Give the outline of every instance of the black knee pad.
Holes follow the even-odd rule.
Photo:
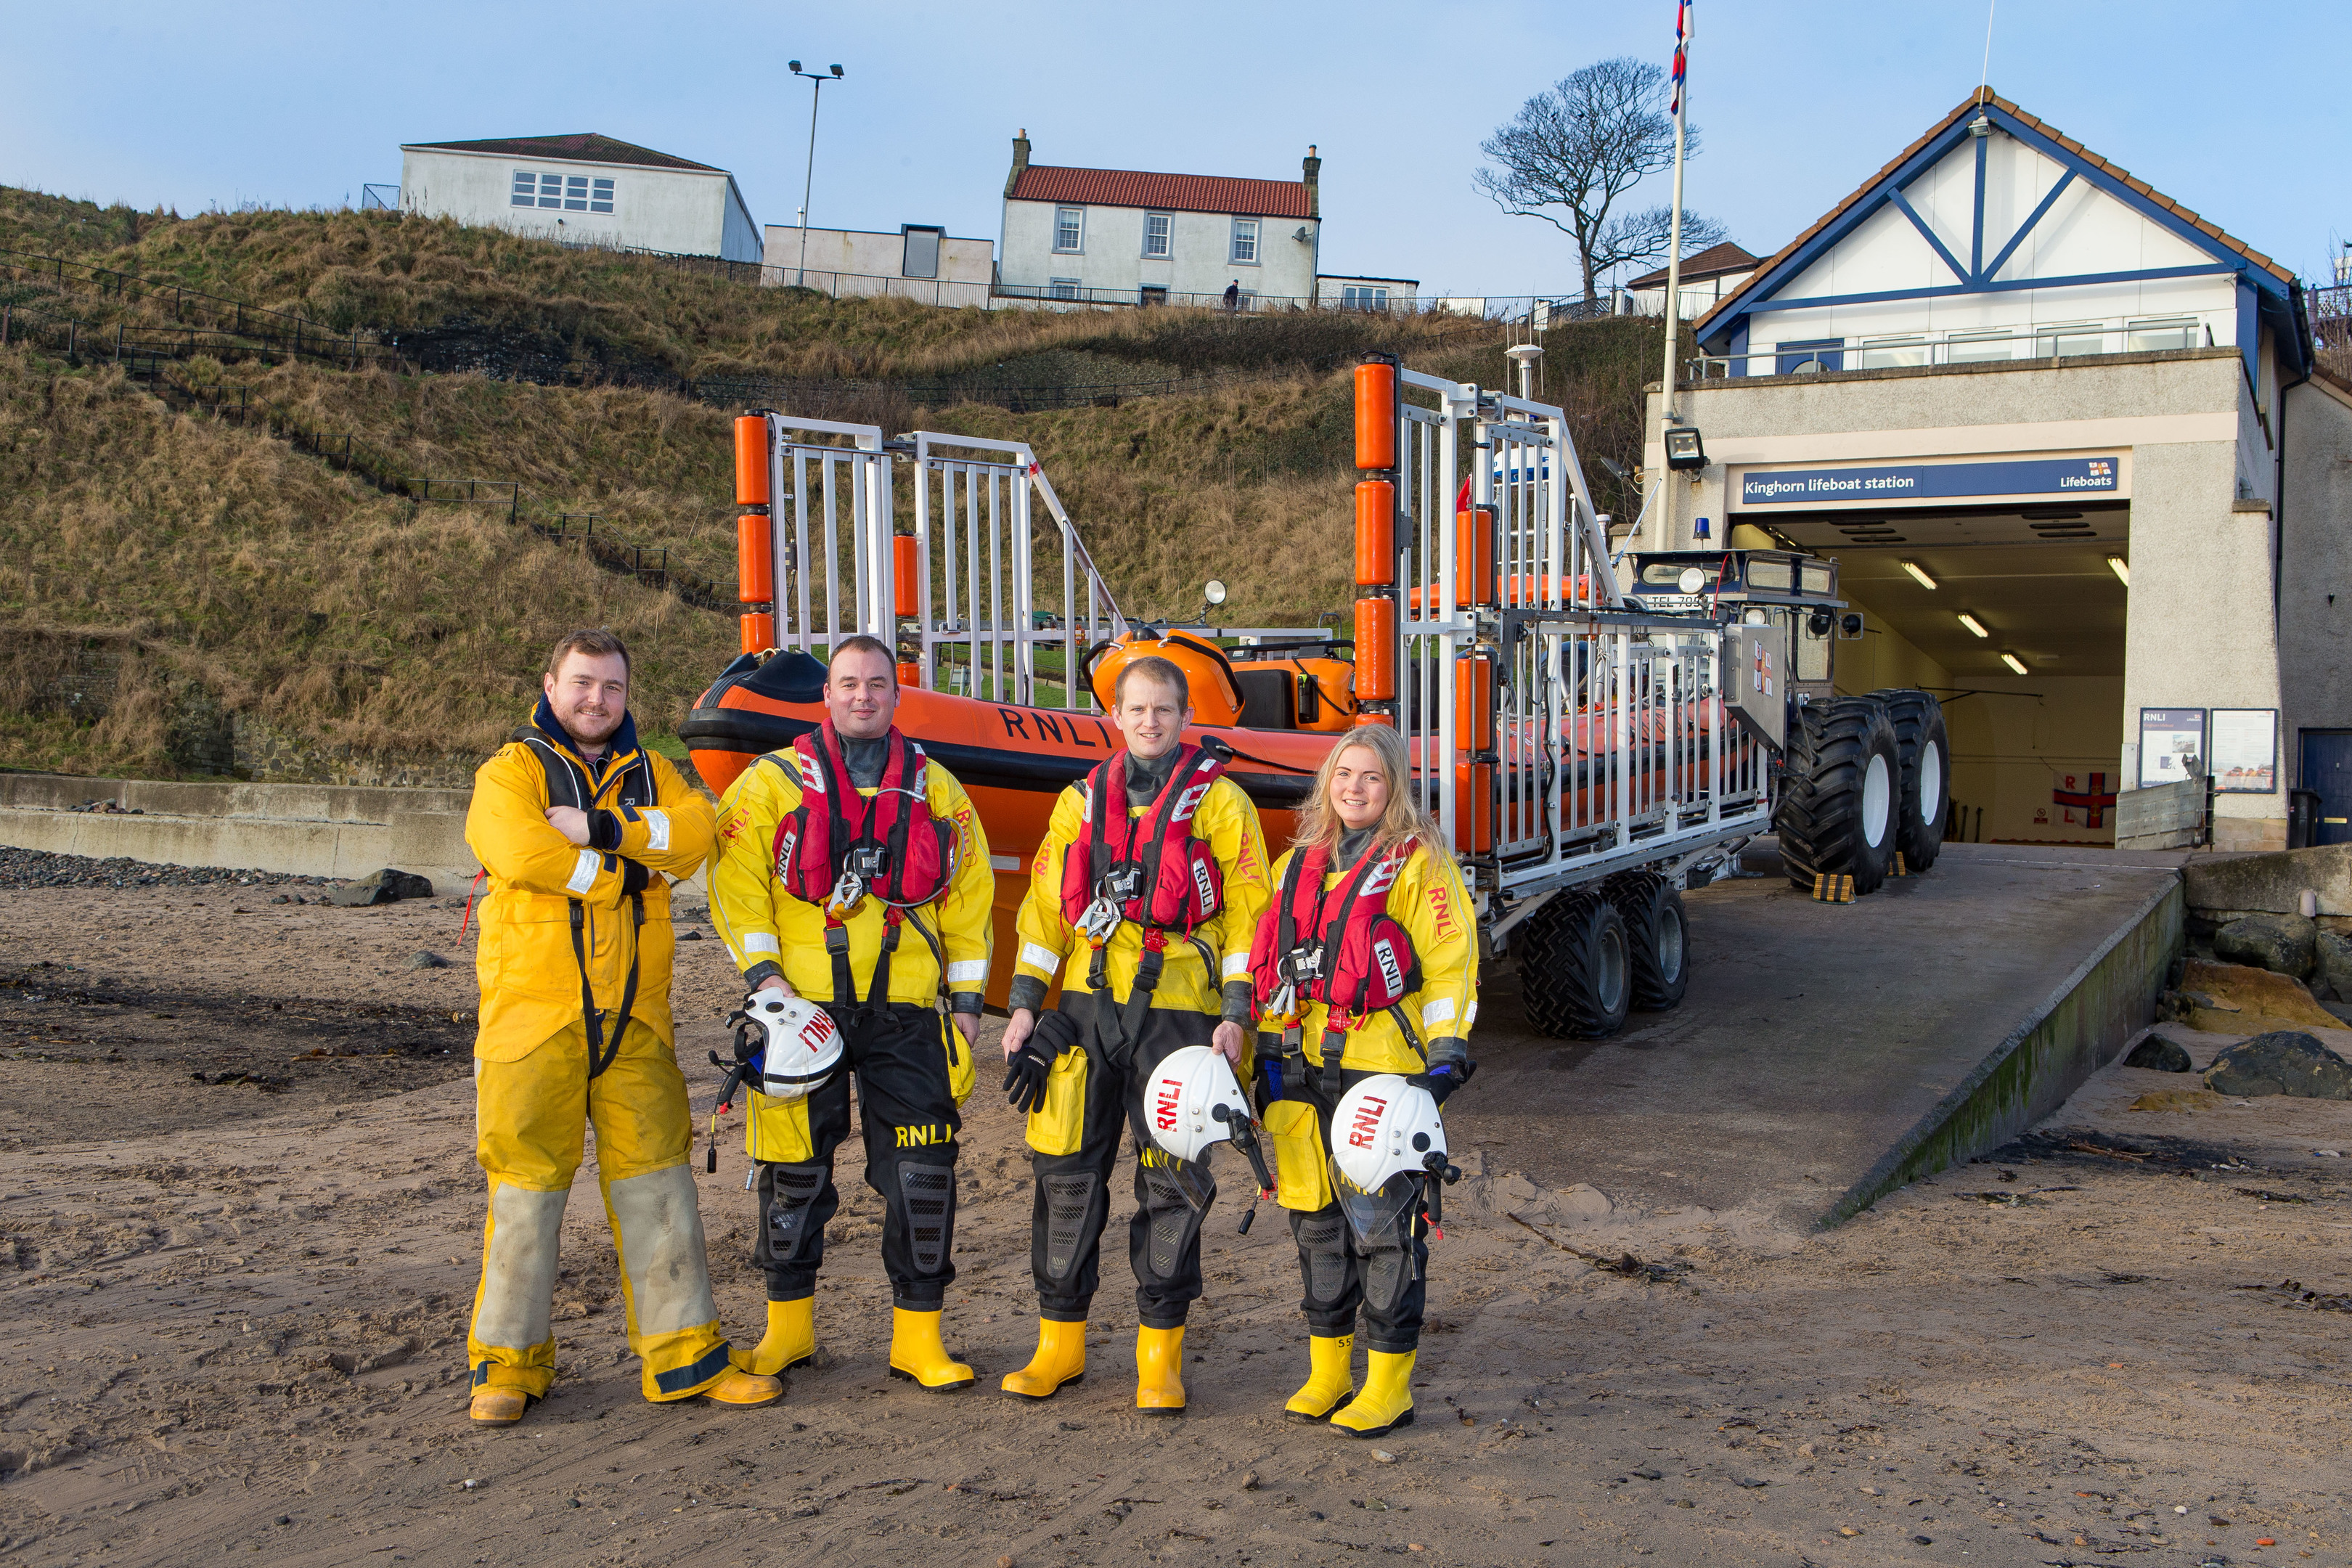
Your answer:
[[[1307,1214],[1294,1215],[1294,1233],[1304,1259],[1307,1294],[1314,1301],[1336,1302],[1345,1291],[1348,1268],[1345,1219],[1337,1212],[1326,1214]]]
[[[914,1268],[920,1274],[938,1274],[946,1264],[956,1197],[954,1167],[901,1163],[897,1169],[905,1212],[908,1243]]]
[[[1076,1265],[1097,1179],[1092,1172],[1045,1175],[1041,1179],[1047,1212],[1046,1276],[1057,1281],[1066,1279]]]
[[[1381,1244],[1368,1249],[1363,1260],[1364,1305],[1368,1312],[1380,1317],[1391,1317],[1401,1310],[1414,1274],[1413,1261],[1398,1238],[1384,1237]]]
[[[810,1237],[810,1208],[824,1187],[828,1171],[820,1164],[769,1164],[771,1197],[764,1217],[769,1255],[779,1264],[797,1260]]]
[[[1188,1182],[1171,1164],[1148,1163],[1139,1170],[1144,1205],[1149,1214],[1149,1259],[1153,1274],[1163,1280],[1171,1278],[1181,1265],[1198,1234],[1205,1205],[1196,1205],[1194,1184]],[[1207,1192],[1213,1200],[1213,1187]]]

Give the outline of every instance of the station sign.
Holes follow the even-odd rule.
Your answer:
[[[1907,464],[1876,463],[1790,469],[1744,470],[1738,475],[1737,505],[1743,509],[1779,507],[1811,508],[1843,503],[1874,506],[1908,502],[1999,498],[2064,498],[2120,497],[2125,493],[2122,459],[2116,455],[1972,462]]]

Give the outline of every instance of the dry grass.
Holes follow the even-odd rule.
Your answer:
[[[733,649],[733,626],[509,526],[501,510],[410,504],[382,496],[255,432],[174,415],[110,372],[74,374],[16,348],[0,353],[0,646],[30,648],[36,633],[111,633],[133,645],[111,713],[79,737],[84,768],[168,773],[172,693],[193,687],[283,729],[381,756],[430,758],[484,753],[529,711],[542,649],[570,625],[608,624],[630,640],[638,656],[636,708],[654,728],[678,713]],[[0,729],[0,763],[54,766],[58,716],[9,704],[16,717]],[[37,682],[44,654],[10,658],[0,686]]]

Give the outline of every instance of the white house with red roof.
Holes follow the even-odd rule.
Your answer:
[[[730,172],[589,132],[577,134],[404,144],[401,205],[403,212],[509,230],[564,242],[760,262],[762,236]]]
[[[1318,182],[1320,160],[1310,146],[1297,181],[1141,172],[1034,164],[1025,129],[1015,138],[1004,196],[997,292],[1000,297],[1107,304],[1213,303],[1235,289],[1241,307],[1316,300],[1320,232]],[[1409,279],[1379,282],[1410,291]]]

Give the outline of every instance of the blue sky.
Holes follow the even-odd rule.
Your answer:
[[[1034,3],[811,5],[562,4],[131,4],[10,8],[10,89],[0,97],[0,182],[138,206],[336,205],[399,175],[399,142],[593,130],[732,170],[761,223],[791,223],[800,198],[811,89],[783,71],[786,58],[846,67],[847,80],[825,89],[812,221],[823,227],[942,222],[955,234],[995,237],[1013,132],[1025,126],[1039,162],[1293,179],[1309,142],[1324,157],[1325,270],[1416,277],[1430,289],[1495,294],[1570,291],[1576,268],[1567,240],[1544,224],[1505,216],[1470,185],[1479,142],[1529,94],[1591,59],[1625,52],[1667,58],[1672,0],[1563,4],[1284,5],[1213,1],[1152,8]],[[2352,115],[2337,77],[2352,37],[2352,7],[2128,0],[2004,0],[1993,28],[1994,89],[2248,242],[2313,277],[2351,224],[2337,174]],[[1930,5],[1697,0],[1693,103],[1706,145],[1691,167],[1687,200],[1759,253],[1782,245],[1974,88],[1985,39],[1985,0]],[[1664,201],[1663,178],[1638,198]]]

